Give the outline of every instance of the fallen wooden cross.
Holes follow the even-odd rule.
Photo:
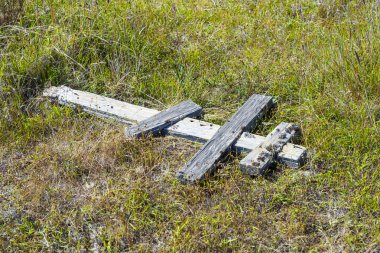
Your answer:
[[[43,95],[57,101],[60,104],[75,107],[81,107],[83,111],[105,118],[109,118],[129,125],[136,124],[132,128],[141,130],[141,133],[149,132],[173,135],[202,143],[212,140],[209,144],[205,144],[204,150],[211,145],[212,147],[219,138],[213,136],[219,136],[225,140],[225,144],[220,150],[224,155],[231,149],[238,152],[246,151],[250,152],[259,147],[264,148],[268,147],[264,142],[268,141],[268,137],[259,136],[245,131],[249,131],[256,125],[258,121],[272,104],[272,100],[266,96],[254,95],[252,100],[246,101],[250,103],[246,108],[252,107],[257,108],[251,111],[243,109],[246,113],[237,113],[241,119],[245,117],[250,119],[240,121],[247,129],[239,129],[235,123],[236,118],[233,118],[222,127],[214,124],[191,118],[182,118],[187,116],[180,113],[173,117],[166,114],[169,118],[166,118],[167,122],[160,120],[161,117],[152,117],[161,113],[159,111],[135,105],[87,92],[75,90],[65,86],[58,87],[50,87],[43,92]],[[267,164],[271,164],[275,161],[286,165],[293,168],[298,168],[304,163],[307,152],[306,148],[284,141],[274,153],[271,153],[272,157]],[[184,182],[194,182],[192,178],[196,181],[205,177],[188,177],[186,171],[187,166],[183,168],[179,174],[180,179]],[[243,166],[250,166],[248,158],[241,161],[245,165],[241,165],[242,171],[256,176],[255,169],[249,169]],[[195,116],[199,115],[198,107],[193,104],[194,114],[190,113],[188,116]],[[215,168],[213,164],[207,172],[212,172]],[[215,159],[216,155],[212,158],[216,163],[222,156]],[[229,135],[219,134],[228,130]],[[253,157],[252,153],[247,157]],[[260,171],[264,172],[265,168]],[[253,152],[256,154],[257,150]]]

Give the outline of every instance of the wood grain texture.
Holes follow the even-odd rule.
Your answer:
[[[233,144],[237,142],[238,139],[243,132],[245,130],[249,131],[255,128],[259,120],[273,105],[272,97],[259,95],[252,95],[236,113],[231,117],[229,121],[222,126],[217,132],[195,155],[179,172],[177,176],[180,181],[186,183],[186,182],[193,183],[204,179],[206,175],[212,173],[216,167],[216,163],[220,160],[230,151]]]
[[[201,107],[190,100],[187,100],[172,107],[166,110],[160,112],[151,117],[148,118],[135,125],[130,126],[125,129],[125,133],[127,137],[133,137],[137,138],[148,134],[152,134],[154,135],[161,134],[162,130],[170,126],[187,117],[195,117],[199,116],[202,112],[202,107]]]
[[[295,124],[286,123],[282,122],[266,137],[262,144],[252,150],[245,158],[240,161],[240,168],[242,172],[248,174],[252,176],[256,176],[265,173],[270,166],[272,165],[279,153],[283,148],[291,139],[296,137],[300,132],[299,127]]]
[[[74,107],[80,106],[83,111],[100,116],[101,117],[110,118],[125,123],[132,124],[146,119],[158,113],[159,111],[123,102],[115,99],[109,98],[91,93],[72,89],[65,86],[60,86],[58,87],[52,87],[44,91],[43,95],[57,100],[59,104]]]
[[[43,95],[57,101],[59,104],[74,107],[81,107],[84,111],[97,116],[114,120],[128,125],[142,121],[160,112],[156,110],[135,105],[87,92],[72,89],[65,86],[51,87],[43,91]],[[168,134],[198,142],[205,143],[219,130],[220,126],[218,125],[195,119],[190,118],[186,118],[164,130]],[[304,163],[307,151],[305,147],[288,143],[278,155],[278,161],[294,168],[298,168]],[[265,137],[244,132],[232,147],[238,152],[246,151],[249,152],[258,146],[264,141]]]

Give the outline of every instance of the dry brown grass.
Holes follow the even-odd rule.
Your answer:
[[[0,3],[0,26],[5,25],[12,24],[16,22],[21,16],[23,11],[23,8],[24,0],[1,0]]]

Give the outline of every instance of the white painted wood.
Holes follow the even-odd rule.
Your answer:
[[[131,104],[110,98],[83,91],[75,90],[65,86],[51,87],[43,91],[43,95],[57,101],[59,104],[74,107],[81,107],[83,111],[105,118],[128,124],[133,124],[142,121],[160,112],[157,110]],[[207,142],[218,130],[221,126],[196,119],[186,118],[166,129],[168,134],[203,143]],[[278,155],[277,160],[293,168],[301,167],[306,157],[306,148],[301,146],[288,143],[284,146],[282,151]],[[246,151],[248,152],[261,144],[266,137],[244,132],[240,137],[234,147],[237,152]]]
[[[87,92],[72,89],[63,85],[58,87],[52,87],[44,91],[43,96],[46,96],[57,99],[59,104],[63,105],[76,106],[80,106],[84,111],[101,116],[103,116],[116,119],[116,120],[130,124],[142,121],[160,112],[159,111],[127,103],[121,101]]]
[[[183,120],[168,128],[167,129],[168,134],[188,139],[194,141],[204,143],[211,139],[214,134],[219,130],[220,126],[218,125],[195,119],[185,118]],[[259,145],[265,138],[265,137],[253,134],[246,132],[244,132],[240,137],[237,142],[233,147],[234,150],[238,152],[247,151],[251,151],[255,147]]]
[[[307,150],[306,148],[299,145],[294,144],[290,143],[288,143],[281,149],[283,150],[279,153],[278,154],[277,158],[277,162],[284,164],[291,168],[299,168],[304,165],[307,159]]]

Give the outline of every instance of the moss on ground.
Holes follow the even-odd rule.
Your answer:
[[[74,1],[13,1],[1,0],[0,5],[0,251],[9,252],[43,251],[156,252],[285,252],[375,252],[380,250],[380,104],[380,7],[378,1],[125,1],[120,0]],[[301,124],[304,137],[302,145],[310,149],[312,155],[309,163],[299,171],[279,166],[267,177],[251,178],[241,174],[238,168],[239,157],[232,156],[205,184],[194,186],[181,185],[175,178],[176,171],[198,150],[199,145],[171,137],[129,141],[123,137],[122,126],[51,104],[40,97],[42,89],[54,85],[65,85],[157,109],[162,109],[190,97],[205,108],[207,120],[221,124],[253,93],[269,94],[277,97],[278,109],[257,132],[265,135],[277,124],[283,121]]]

